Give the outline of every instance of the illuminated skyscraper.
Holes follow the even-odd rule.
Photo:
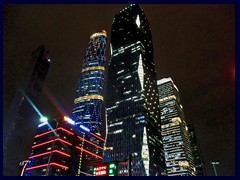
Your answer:
[[[107,123],[107,128],[106,151],[104,151],[104,162],[119,161],[124,161],[130,158],[131,166],[131,172],[127,173],[135,176],[162,175],[165,167],[163,150],[161,136],[160,113],[155,68],[153,60],[153,52],[151,32],[149,24],[142,10],[139,5],[130,5],[119,12],[114,18],[111,31],[111,57],[108,72],[107,92],[106,99]]]
[[[91,167],[95,165],[93,162],[95,161],[102,160],[102,156],[103,150],[104,139],[93,133],[87,128],[82,125],[76,127],[73,121],[69,117],[63,116],[65,117],[50,120],[39,124],[37,132],[34,141],[32,145],[32,151],[27,161],[27,165],[23,171],[24,176],[92,176],[92,171]]]
[[[165,156],[166,164],[167,176],[195,176],[195,170],[193,162],[193,158],[191,148],[188,129],[185,120],[183,109],[180,100],[179,92],[177,88],[173,82],[171,78],[164,78],[157,81],[158,88],[159,94],[159,100],[160,104],[161,118],[162,136]]]
[[[50,64],[50,60],[48,57],[48,52],[44,46],[40,46],[39,48],[32,53],[32,57],[29,62],[28,68],[26,72],[26,77],[17,91],[13,100],[11,106],[3,124],[3,175],[11,175],[9,176],[19,175],[19,162],[25,160],[30,152],[31,148],[31,144],[37,129],[37,125],[41,114],[36,107],[38,102],[39,98]]]
[[[74,103],[71,118],[76,122],[76,126],[82,124],[87,127],[93,132],[102,134],[102,125],[104,118],[103,96],[104,78],[105,69],[106,51],[106,33],[103,29],[103,31],[94,34],[90,36],[90,39],[86,53],[83,63],[82,70],[79,81],[77,89],[77,94]]]

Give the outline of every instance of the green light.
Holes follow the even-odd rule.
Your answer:
[[[110,168],[109,173],[113,173],[113,170],[111,169]]]
[[[48,118],[43,116],[40,118],[40,122],[44,122],[48,121]]]
[[[110,163],[109,168],[115,168],[116,167],[115,164],[111,164]]]

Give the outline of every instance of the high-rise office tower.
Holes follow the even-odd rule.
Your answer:
[[[196,169],[196,176],[204,176],[204,168],[201,152],[199,144],[197,139],[196,132],[195,132],[193,124],[188,124],[187,126],[188,128],[189,136],[191,147],[192,152],[193,156],[194,165]]]
[[[91,176],[92,172],[91,168],[93,160],[103,159],[102,158],[104,139],[93,133],[87,128],[82,125],[76,127],[75,124],[69,117],[64,116],[64,117],[53,119],[39,124],[38,129],[33,142],[32,147],[32,151],[28,159],[25,167],[23,168],[22,173],[25,176]]]
[[[75,147],[77,146],[78,142],[77,134],[75,132],[71,124],[67,123],[62,117],[57,119],[52,119],[43,123],[39,124],[38,129],[33,141],[32,146],[32,150],[28,159],[26,167],[23,169],[24,173],[23,172],[24,176],[61,176],[65,175],[66,176],[71,175],[73,176],[77,174],[79,165],[78,164],[79,160],[78,153]]]
[[[104,162],[119,161],[123,161],[130,159],[131,170],[128,174],[136,176],[149,176],[162,175],[165,167],[163,150],[161,136],[161,131],[158,94],[155,68],[153,60],[153,50],[151,32],[150,27],[145,15],[139,5],[130,5],[115,15],[111,31],[111,57],[108,69],[107,94],[106,99],[107,127],[106,149],[104,152]]]
[[[87,127],[93,132],[102,134],[102,124],[104,119],[105,121],[104,115],[103,98],[104,76],[105,71],[106,49],[106,33],[103,29],[103,31],[94,34],[90,36],[90,40],[87,49],[83,62],[82,70],[77,88],[77,94],[74,103],[71,117],[78,125],[82,124]]]
[[[164,78],[157,81],[159,95],[161,118],[162,136],[165,156],[167,175],[170,176],[195,176],[195,169],[193,164],[193,160],[190,142],[188,133],[188,129],[185,120],[183,109],[180,100],[179,92],[176,86],[173,82],[171,78]]]
[[[19,175],[19,162],[25,160],[28,156],[31,149],[31,144],[33,140],[34,134],[36,133],[38,121],[40,117],[40,112],[37,111],[36,105],[39,99],[39,96],[42,90],[43,84],[47,74],[50,64],[50,60],[48,57],[48,52],[44,46],[40,46],[39,48],[32,53],[32,58],[30,59],[28,68],[26,73],[26,77],[17,91],[10,107],[9,111],[4,120],[3,127],[3,175]]]

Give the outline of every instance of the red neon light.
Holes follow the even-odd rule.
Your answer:
[[[53,142],[54,140],[51,140],[49,141],[35,145],[36,146],[32,146],[32,148],[38,147],[49,143]],[[60,141],[66,144],[71,145],[72,145],[72,144],[59,138],[58,138],[56,139],[55,140],[56,141]]]
[[[33,148],[47,144],[54,141],[55,140],[52,140],[42,143],[32,146],[32,148]]]
[[[76,147],[76,148],[85,152],[92,155],[97,157],[98,158],[102,159],[102,157],[91,152],[77,146]]]
[[[51,165],[60,167],[66,170],[68,169],[68,167],[57,163],[52,162],[54,163],[50,163],[50,167]],[[33,166],[35,167],[26,168],[26,170],[30,170],[39,168],[44,167],[49,165],[47,164],[42,164],[44,165]]]
[[[75,134],[74,133],[67,130],[61,127],[60,127],[56,129],[61,129],[61,130],[66,132],[70,134],[71,135]]]
[[[106,141],[102,138],[98,136],[93,133],[89,133],[92,135],[105,142]]]
[[[40,137],[47,134],[54,132],[56,130],[51,130],[46,132],[35,136],[35,138]]]
[[[43,153],[29,157],[29,159],[37,157],[46,155],[52,153],[50,152],[47,152]]]
[[[95,174],[97,176],[105,176],[107,173],[107,165],[100,165],[96,167]]]
[[[107,172],[106,170],[100,170],[102,171],[97,171],[96,174],[96,176],[104,176],[108,173]]]
[[[29,157],[29,159],[37,157],[46,155],[51,153],[52,152],[50,151],[48,152],[47,152],[36,155]],[[52,151],[54,154],[54,152],[64,155],[68,157],[70,157],[70,155],[66,153],[62,152],[58,150],[54,150]]]
[[[42,164],[44,165],[33,166],[35,167],[26,168],[26,170],[30,170],[39,168],[44,167],[49,165],[47,164]]]
[[[45,135],[56,131],[59,130],[65,131],[66,132],[70,134],[71,135],[75,134],[61,127],[58,128],[53,130],[51,130],[46,132],[35,136],[35,138],[37,138]]]
[[[55,152],[56,152],[60,154],[64,155],[68,157],[70,157],[70,155],[61,151],[57,150],[52,151]]]
[[[53,165],[58,166],[65,169],[68,169],[68,167],[57,163],[50,163],[50,165]]]
[[[89,143],[90,144],[91,144],[96,147],[103,150],[104,148],[101,147],[83,138],[79,136],[78,137],[78,138]]]

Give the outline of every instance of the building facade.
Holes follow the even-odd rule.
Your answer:
[[[190,143],[193,156],[194,165],[196,169],[196,176],[204,176],[204,166],[202,157],[200,148],[197,138],[195,130],[193,124],[188,124],[187,126],[188,128]]]
[[[83,126],[79,127],[75,126],[75,123],[71,119],[67,117],[62,118],[54,119],[39,124],[38,128],[32,147],[32,151],[27,161],[27,164],[24,171],[24,176],[91,176],[92,167],[92,163],[90,164],[88,163],[89,159],[91,162],[95,161],[99,162],[98,159],[102,160],[103,149],[104,139],[93,133],[91,133],[89,129]]]
[[[103,129],[102,128],[103,121],[105,120],[104,115],[103,97],[104,81],[105,66],[106,54],[106,35],[107,37],[106,31],[102,31],[94,34],[90,36],[90,40],[87,49],[83,62],[82,70],[77,88],[76,99],[75,97],[71,118],[79,125],[83,125],[89,128],[93,132],[97,133],[102,134]]]
[[[19,175],[19,162],[25,160],[30,152],[31,148],[31,144],[33,140],[34,135],[36,132],[38,123],[38,119],[41,117],[41,113],[38,111],[36,106],[39,100],[39,96],[42,90],[43,86],[50,64],[50,60],[48,57],[48,52],[44,46],[41,46],[33,52],[27,69],[25,78],[17,91],[10,107],[9,111],[4,120],[3,125],[3,175],[12,176]]]
[[[131,170],[130,174],[134,176],[159,176],[163,174],[165,168],[163,148],[162,145],[158,93],[156,82],[156,74],[153,59],[153,50],[151,32],[150,27],[145,15],[139,5],[130,5],[119,12],[114,18],[111,30],[110,49],[111,47],[111,57],[108,69],[108,76],[106,102],[107,128],[106,149],[104,152],[104,162],[121,161],[125,161],[131,159]]]
[[[191,148],[188,129],[185,120],[183,109],[180,100],[179,92],[176,86],[173,82],[171,78],[164,78],[157,81],[158,88],[159,94],[160,110],[161,114],[161,120],[162,136],[165,156],[166,166],[166,172],[168,176],[195,176],[195,170]]]

